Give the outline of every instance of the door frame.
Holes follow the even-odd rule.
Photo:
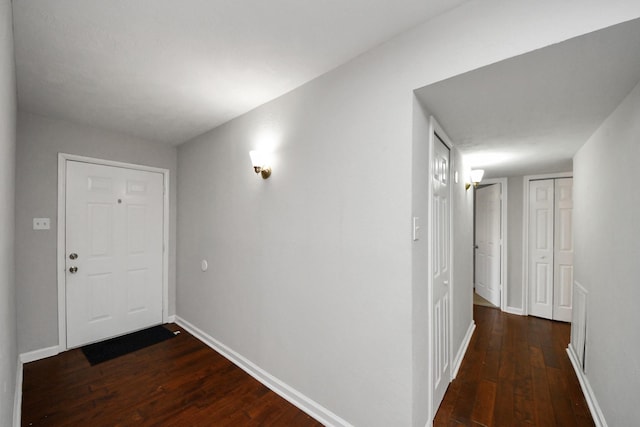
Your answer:
[[[508,179],[505,177],[501,178],[491,178],[482,180],[482,185],[501,184],[501,217],[500,221],[501,239],[501,265],[500,272],[501,276],[500,281],[500,311],[507,311],[507,301],[508,287],[506,282],[508,270],[507,267],[507,252],[508,238],[507,234],[508,220],[507,216],[508,212]],[[475,188],[474,190],[474,244],[475,242]],[[474,269],[474,289],[475,287],[475,267]],[[474,250],[474,265],[475,263],[475,248]]]
[[[429,389],[429,413],[432,420],[435,415],[433,392],[434,382],[434,364],[433,353],[435,336],[432,332],[432,327],[435,323],[433,305],[433,260],[432,253],[433,249],[432,242],[434,237],[433,222],[433,208],[432,204],[433,196],[433,164],[435,140],[435,133],[439,136],[441,140],[450,151],[449,156],[448,187],[450,204],[448,217],[449,229],[449,332],[449,373],[448,384],[453,380],[453,368],[452,364],[453,352],[453,343],[451,337],[451,333],[453,322],[454,294],[453,290],[455,285],[452,272],[454,252],[453,225],[453,183],[452,176],[455,169],[453,152],[454,144],[437,121],[434,116],[430,116],[429,121],[428,148],[428,172],[429,176],[428,189],[428,225],[429,247],[427,261],[428,271],[427,284],[428,288],[429,320],[429,351],[428,355]]]
[[[82,156],[64,153],[58,153],[58,206],[57,229],[57,278],[58,300],[58,352],[67,351],[66,318],[66,250],[65,246],[66,226],[66,187],[67,161],[74,161],[104,166],[118,167],[141,171],[160,173],[163,177],[163,246],[162,269],[162,293],[163,297],[162,312],[163,323],[167,323],[169,319],[168,312],[168,272],[169,260],[168,256],[169,240],[169,170],[167,169]]]
[[[522,269],[523,279],[522,310],[522,315],[529,316],[529,273],[528,275],[529,256],[529,189],[531,181],[539,180],[563,178],[573,178],[573,172],[561,172],[556,173],[533,175],[528,175],[523,177],[523,221],[522,225],[523,241],[523,250]]]

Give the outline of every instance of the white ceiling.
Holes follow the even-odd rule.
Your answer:
[[[485,177],[501,177],[572,170],[572,156],[640,80],[640,20],[635,20],[605,29],[454,77],[425,87],[415,92],[421,102],[438,120],[449,136],[467,157],[473,168],[485,168]]]
[[[459,5],[466,0],[268,0],[13,0],[19,108],[36,113],[118,131],[150,140],[173,144],[181,143],[285,93],[385,41],[394,35]]]

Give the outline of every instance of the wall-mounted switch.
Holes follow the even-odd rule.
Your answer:
[[[419,240],[419,233],[420,227],[418,224],[419,217],[413,217],[413,224],[412,222],[413,228],[413,240],[415,241]]]
[[[49,230],[50,228],[50,218],[33,218],[33,230]]]

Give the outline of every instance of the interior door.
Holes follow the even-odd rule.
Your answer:
[[[555,179],[554,194],[555,207],[554,268],[554,280],[553,319],[567,322],[571,322],[572,314],[573,270],[573,250],[572,217],[573,204],[572,197],[573,179],[569,178]]]
[[[554,179],[530,181],[529,202],[529,253],[528,280],[530,292],[529,299],[529,314],[550,319],[553,315],[553,290],[554,268]]]
[[[493,184],[475,189],[475,228],[475,236],[476,244],[475,259],[476,273],[475,289],[476,293],[496,306],[500,308],[501,264],[501,184]]]
[[[450,323],[450,292],[449,288],[450,278],[450,187],[449,183],[450,157],[449,149],[436,134],[434,140],[433,177],[432,181],[433,189],[433,198],[431,202],[432,216],[432,228],[431,232],[432,248],[432,313],[433,325],[432,334],[433,340],[432,344],[433,382],[434,391],[433,396],[433,408],[438,408],[446,391],[451,378],[450,373]]]
[[[66,188],[66,305],[67,347],[75,347],[162,323],[163,184],[163,176],[159,173],[73,161],[67,161]]]

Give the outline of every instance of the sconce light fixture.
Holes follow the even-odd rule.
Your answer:
[[[271,167],[266,164],[266,159],[264,153],[254,150],[249,152],[254,170],[256,174],[260,173],[263,179],[267,179],[271,174]]]
[[[478,186],[482,179],[484,174],[484,170],[480,169],[476,169],[478,170],[471,170],[470,173],[469,178],[471,182],[467,182],[465,185],[465,189],[468,190],[471,186],[473,183],[474,188]]]

